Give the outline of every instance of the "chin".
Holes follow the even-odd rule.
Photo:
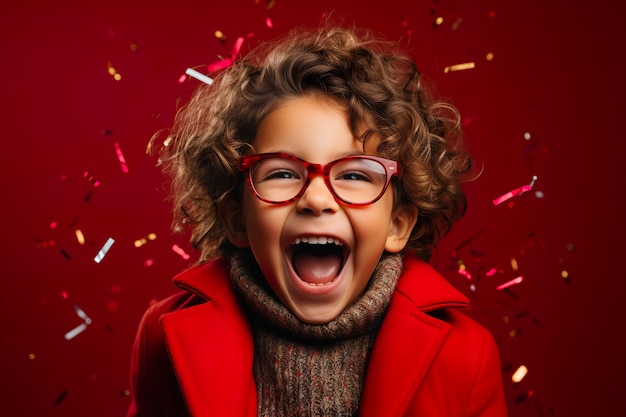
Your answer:
[[[292,310],[297,317],[303,322],[314,325],[325,324],[335,319],[343,310],[343,309],[337,311],[334,309],[325,309],[313,308],[311,309],[306,309],[309,311],[302,311],[300,308],[296,311]]]

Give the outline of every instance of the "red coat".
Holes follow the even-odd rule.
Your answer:
[[[405,261],[404,269],[371,353],[360,408],[360,417],[406,416],[427,417],[507,417],[504,398],[499,354],[493,337],[488,331],[455,307],[466,307],[469,301],[426,263],[413,257]],[[217,417],[238,416],[257,417],[256,388],[253,375],[253,337],[248,321],[239,307],[229,281],[226,263],[218,260],[189,269],[174,278],[174,283],[185,291],[163,300],[149,308],[142,319],[137,335],[131,366],[133,400],[127,416]]]

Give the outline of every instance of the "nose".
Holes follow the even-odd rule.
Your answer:
[[[317,175],[311,179],[302,196],[297,201],[296,207],[298,212],[311,214],[317,216],[321,215],[323,213],[334,213],[339,209],[339,205],[337,201],[321,175]]]

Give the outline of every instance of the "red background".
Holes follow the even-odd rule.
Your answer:
[[[184,237],[170,234],[170,209],[156,161],[145,153],[146,142],[157,129],[170,126],[177,100],[186,98],[199,81],[178,82],[187,67],[200,68],[230,54],[237,37],[246,37],[243,50],[303,22],[314,26],[324,11],[334,9],[356,24],[377,30],[408,47],[424,74],[435,81],[440,95],[451,98],[463,115],[469,145],[484,168],[484,176],[468,187],[469,207],[467,216],[444,241],[432,262],[474,302],[471,313],[492,330],[500,346],[507,399],[511,416],[626,416],[622,331],[626,328],[620,299],[624,290],[624,217],[621,207],[624,189],[622,116],[624,89],[620,60],[624,50],[622,17],[602,2],[520,0],[492,1],[278,1],[270,8],[265,0],[202,1],[190,0],[161,5],[148,1],[60,3],[7,0],[1,6],[1,179],[2,205],[0,371],[0,416],[123,416],[129,403],[128,362],[137,321],[150,302],[172,293],[171,277],[196,259]],[[538,177],[533,190],[496,206],[491,199],[530,182],[534,174]],[[67,341],[63,335],[83,322],[74,306],[78,306],[92,321],[86,330]],[[445,66],[473,61],[475,69],[444,73]],[[100,264],[93,259],[110,236],[115,242]],[[527,376],[515,385],[510,376],[521,364],[528,368]],[[522,283],[500,292],[495,287],[520,275]],[[125,157],[129,172],[123,172],[115,150],[116,142]],[[137,248],[133,243],[152,232],[158,237]],[[192,256],[186,261],[171,249],[176,243]],[[472,281],[455,272],[459,261],[466,266]],[[110,66],[123,77],[118,82],[107,72]],[[225,33],[225,42],[214,37],[215,29]],[[84,233],[84,245],[77,240],[76,229]],[[490,277],[485,273],[493,267],[499,272]]]

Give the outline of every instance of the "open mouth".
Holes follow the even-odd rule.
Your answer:
[[[291,247],[291,257],[292,267],[301,280],[310,285],[322,286],[332,282],[341,272],[347,258],[347,249],[343,243],[333,237],[316,236],[314,237],[298,237]]]

